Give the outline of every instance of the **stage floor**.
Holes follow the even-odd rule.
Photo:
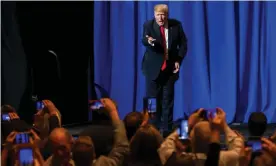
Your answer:
[[[91,126],[91,124],[87,123],[85,124],[79,124],[69,125],[63,126],[68,129],[72,135],[77,135],[83,130],[87,127]],[[234,123],[229,126],[233,129],[236,130],[241,133],[247,138],[249,134],[248,135],[247,124]],[[267,127],[266,131],[264,135],[265,136],[267,137],[272,135],[276,130],[276,125],[275,123],[273,124],[269,124]],[[221,139],[221,141],[224,142],[224,137],[222,134]]]

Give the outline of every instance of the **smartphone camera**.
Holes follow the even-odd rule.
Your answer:
[[[157,111],[157,99],[153,97],[145,97],[143,103],[144,105],[143,106],[144,110],[148,111],[148,112],[151,117],[154,116],[155,116],[155,115]]]
[[[44,107],[44,105],[42,101],[37,101],[36,104],[36,109],[38,110],[42,110]]]
[[[33,151],[31,148],[23,148],[19,150],[19,160],[22,166],[23,165],[32,165],[34,164]]]
[[[7,114],[2,114],[2,121],[9,122],[10,120],[10,116]]]
[[[260,140],[249,140],[251,141],[247,141],[246,146],[247,146],[252,148],[253,152],[260,151],[262,148],[262,141]]]
[[[156,113],[157,106],[156,102],[156,98],[148,98],[147,101],[148,105],[147,103],[147,109],[149,113]]]
[[[207,111],[208,115],[212,117],[213,119],[216,115],[216,108],[212,109],[207,109]]]
[[[30,143],[30,133],[18,133],[15,138],[15,143],[18,144],[25,144]]]
[[[96,100],[98,101],[93,101],[91,102],[89,107],[92,111],[97,110],[98,110],[104,107],[104,106],[101,101]]]
[[[179,137],[180,140],[184,140],[188,139],[188,121],[186,120],[181,120],[178,128],[177,129],[177,130]]]

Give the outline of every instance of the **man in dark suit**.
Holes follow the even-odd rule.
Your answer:
[[[180,22],[174,19],[168,19],[168,6],[161,4],[154,7],[154,14],[155,18],[151,20],[145,22],[143,28],[143,35],[142,44],[146,47],[146,51],[144,55],[142,65],[142,69],[146,79],[146,97],[156,97],[159,102],[161,109],[157,113],[156,126],[163,124],[164,130],[171,130],[172,128],[173,115],[174,93],[174,85],[176,80],[178,79],[180,66],[183,59],[186,54],[187,50],[187,39],[183,30],[182,26]]]

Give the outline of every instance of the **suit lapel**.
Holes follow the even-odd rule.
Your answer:
[[[172,41],[172,31],[173,29],[172,24],[171,26],[169,19],[168,22],[168,49],[170,49]]]
[[[153,27],[154,25],[154,30],[156,33],[158,38],[156,39],[162,41],[162,39],[159,25],[157,24],[155,20],[154,19],[154,23]]]
[[[168,49],[170,49],[172,41],[173,27],[169,20],[168,21]],[[158,24],[157,24],[155,20],[154,21],[154,31],[155,31],[157,35],[157,39],[161,41],[163,40],[161,36],[160,28]]]

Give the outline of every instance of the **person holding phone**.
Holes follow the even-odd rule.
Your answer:
[[[206,161],[210,146],[210,144],[214,142],[219,140],[220,135],[219,131],[224,133],[227,146],[228,150],[218,152],[220,148],[215,145],[215,147],[210,149],[216,150],[216,154],[209,156],[214,158],[208,162],[214,163],[213,161],[219,161],[215,163],[225,163],[223,165],[235,166],[239,164],[239,160],[242,148],[244,147],[244,141],[242,137],[241,137],[229,127],[226,121],[226,114],[221,108],[217,108],[215,117],[210,116],[208,117],[210,122],[206,121],[200,121],[194,125],[194,126],[191,130],[190,134],[189,139],[191,143],[191,152],[183,153],[183,158],[188,155],[193,157],[194,162],[200,165],[204,165]],[[172,153],[176,151],[175,141],[179,138],[177,131],[175,131],[169,135],[162,144],[158,150],[160,158],[161,158],[162,164],[165,164],[169,158],[172,154]],[[213,141],[213,138],[218,139]],[[212,153],[215,151],[211,151]]]
[[[16,138],[18,135],[22,135],[22,133],[19,133],[14,131],[9,134],[7,138],[3,147],[1,158],[1,163],[3,166],[8,165],[32,165],[37,166],[42,165],[44,164],[44,160],[40,152],[39,146],[38,145],[40,141],[40,139],[36,133],[33,130],[27,131],[32,135],[27,142],[22,142],[16,143]],[[8,160],[9,157],[13,158],[13,160]],[[13,155],[11,156],[8,155]]]
[[[187,39],[182,27],[182,25],[180,21],[173,19],[168,19],[168,6],[164,4],[159,4],[154,7],[154,19],[145,22],[143,28],[143,35],[142,42],[146,49],[142,62],[142,71],[145,76],[146,80],[146,97],[155,97],[161,99],[162,107],[162,114],[158,113],[163,117],[158,117],[157,124],[163,119],[164,130],[171,130],[172,128],[173,113],[174,93],[174,85],[179,76],[179,72],[181,63],[187,51]]]

